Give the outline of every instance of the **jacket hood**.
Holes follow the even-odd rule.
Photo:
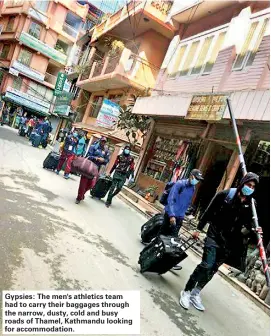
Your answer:
[[[255,185],[256,188],[259,183],[259,176],[256,174],[252,172],[248,172],[241,180],[237,189],[239,191],[241,190],[245,183],[252,181],[254,181],[256,185],[256,187]]]

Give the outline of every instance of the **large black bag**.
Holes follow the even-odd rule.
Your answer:
[[[54,152],[50,152],[46,158],[45,159],[43,163],[43,168],[54,170],[56,169],[60,158],[60,156],[59,154]]]
[[[151,272],[160,274],[164,274],[183,260],[187,257],[186,250],[195,243],[190,237],[187,242],[179,238],[168,236],[159,235],[148,245],[141,251],[138,263],[140,264],[140,272]]]
[[[100,199],[105,197],[110,188],[112,184],[112,178],[107,176],[101,176],[97,181],[94,187],[90,192],[91,196],[95,197]]]
[[[158,235],[163,224],[164,218],[163,214],[156,214],[149,220],[144,224],[142,225],[141,230],[141,242],[146,244],[150,243],[152,239],[156,237]]]
[[[26,126],[21,126],[19,130],[19,136],[25,137],[26,133],[27,133],[27,129]]]
[[[36,133],[33,137],[32,144],[33,147],[39,147],[41,140],[41,135],[37,134]]]

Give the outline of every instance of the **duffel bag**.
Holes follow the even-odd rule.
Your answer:
[[[72,161],[71,165],[72,171],[88,178],[93,179],[93,178],[98,176],[98,167],[91,161],[84,157],[77,157]]]

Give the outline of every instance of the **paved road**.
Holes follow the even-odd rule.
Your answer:
[[[144,218],[118,199],[109,210],[105,207],[103,202],[94,200],[89,197],[80,206],[74,203],[79,180],[76,176],[67,181],[51,172],[44,170],[41,165],[48,151],[31,147],[26,139],[19,137],[12,129],[0,127],[0,226],[1,230],[0,237],[0,289],[33,289],[76,289],[80,290],[115,289],[141,289],[141,335],[150,336],[166,335],[171,336],[264,336],[269,335],[269,320],[268,316],[220,277],[216,276],[202,294],[207,312],[201,313],[192,308],[185,312],[178,304],[179,292],[198,261],[197,257],[192,254],[183,263],[183,271],[174,273],[170,272],[164,276],[148,275],[143,276],[139,272],[137,262],[141,247],[138,234]]]

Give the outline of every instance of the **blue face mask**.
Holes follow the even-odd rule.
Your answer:
[[[242,189],[242,192],[244,196],[250,196],[254,191],[255,190],[251,188],[246,185],[244,185]]]
[[[191,181],[191,184],[194,186],[200,182],[196,179],[194,177]]]
[[[124,154],[128,155],[129,153],[130,155],[130,150],[128,149],[124,149]]]
[[[79,136],[78,135],[78,133],[74,132],[73,135],[75,137]]]

